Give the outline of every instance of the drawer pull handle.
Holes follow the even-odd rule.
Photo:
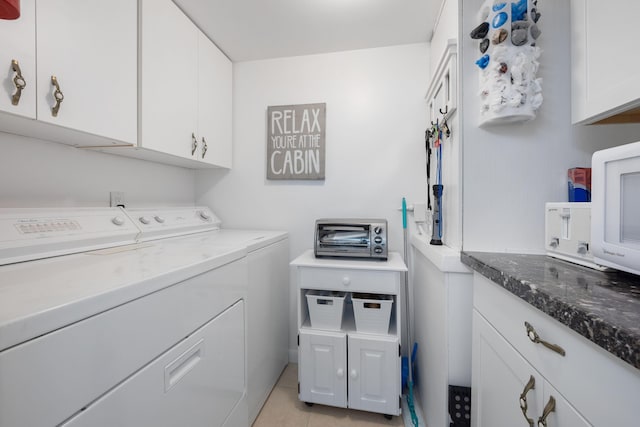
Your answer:
[[[525,321],[525,325],[528,337],[532,342],[537,344],[541,344],[551,350],[561,355],[565,357],[566,353],[564,349],[558,345],[550,343],[541,339],[538,334],[532,326],[532,325]]]
[[[555,398],[551,395],[548,402],[544,407],[542,416],[538,419],[538,427],[547,427],[547,422],[546,420],[549,414],[555,410],[555,404],[556,406]]]
[[[52,75],[51,78],[51,84],[55,87],[55,91],[53,92],[53,96],[56,104],[52,107],[52,116],[57,118],[61,104],[64,99],[64,95],[61,90],[58,82],[57,77]]]
[[[193,370],[204,357],[204,339],[200,339],[198,342],[184,352],[173,361],[165,367],[165,392],[168,391],[192,370]]]
[[[343,285],[349,285],[351,282],[350,278],[348,276],[344,276],[342,280]]]
[[[522,411],[524,417],[529,424],[530,427],[534,427],[534,420],[528,417],[527,412],[528,408],[527,395],[529,391],[535,388],[535,378],[531,375],[530,378],[522,392],[519,399],[519,404]]]
[[[17,60],[12,60],[12,69],[16,74],[13,79],[16,90],[12,97],[12,105],[17,106],[19,103],[21,97],[22,91],[26,86],[26,82],[22,75],[21,70],[19,64]]]

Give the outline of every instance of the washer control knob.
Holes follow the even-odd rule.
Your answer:
[[[120,217],[121,216],[117,216],[112,219],[112,223],[115,225],[120,226],[124,225],[125,221],[124,218]]]
[[[151,219],[149,217],[143,216],[139,218],[139,221],[145,225],[150,223],[151,221]]]
[[[210,221],[212,217],[208,212],[204,211],[199,211],[199,215],[203,220]]]
[[[164,223],[165,221],[164,217],[159,216],[161,215],[156,215],[155,217],[154,215],[154,220],[155,218],[156,222],[160,223]]]

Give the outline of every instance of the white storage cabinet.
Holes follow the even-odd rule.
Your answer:
[[[140,30],[140,105],[141,129],[138,147],[148,151],[141,151],[140,156],[153,156],[154,151],[160,159],[164,153],[183,160],[180,165],[194,167],[231,167],[232,63],[194,24],[171,0],[140,0],[141,7]]]
[[[640,3],[633,0],[571,0],[572,90],[572,122],[585,124],[594,123],[607,118],[609,123],[640,122],[640,81],[637,77],[637,71],[640,66],[635,30],[640,13]]]
[[[380,413],[388,417],[401,414],[401,350],[400,346],[401,328],[401,314],[400,295],[401,273],[407,269],[399,254],[390,252],[388,261],[324,259],[316,259],[312,251],[307,251],[290,263],[296,268],[299,345],[298,351],[299,373],[299,399],[308,404],[317,403],[340,407],[346,407]],[[352,305],[349,300],[349,294],[354,292],[382,294],[390,296],[394,302],[387,333],[375,334],[356,331]],[[340,330],[328,330],[316,328],[311,325],[306,294],[310,290],[339,291],[347,293]]]
[[[0,21],[0,62],[7,72],[0,90],[0,125],[4,131],[76,145],[133,145],[137,139],[137,3],[129,0],[99,1],[49,0],[43,1],[21,0],[21,17],[14,21]],[[20,92],[16,86],[25,84]],[[21,92],[19,100],[13,97]]]
[[[640,374],[637,369],[615,357],[478,273],[474,273],[472,403],[472,427],[506,427],[536,425],[540,427],[599,427],[637,425],[636,405],[640,390]],[[540,339],[562,348],[564,355],[530,340],[525,322],[534,328]]]

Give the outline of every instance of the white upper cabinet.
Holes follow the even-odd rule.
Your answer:
[[[103,1],[99,0],[45,0],[37,2],[36,12],[37,22],[37,56],[38,68],[37,89],[38,95],[37,116],[39,120],[132,144],[137,141],[137,6],[134,1],[126,0]],[[52,81],[55,76],[60,92]]]
[[[199,60],[198,75],[198,126],[201,145],[199,149],[201,161],[222,167],[231,168],[232,154],[232,63],[203,33],[199,32],[198,45]]]
[[[21,0],[21,18],[12,21],[6,20],[0,21],[0,66],[4,70],[0,90],[0,111],[35,119],[36,115],[36,63],[35,0]],[[23,87],[20,91],[17,87]]]
[[[182,12],[171,0],[141,0],[141,59],[140,86],[141,122],[139,147],[176,156],[182,159],[182,164],[190,167],[231,166],[231,63],[219,50]]]
[[[0,59],[8,71],[3,80],[0,111],[11,114],[0,116],[1,130],[81,146],[108,145],[133,145],[137,139],[137,4],[129,0],[117,0],[106,2],[94,0],[22,0],[21,5],[21,17],[14,21],[0,21]],[[17,103],[13,96],[18,92],[17,85],[24,82],[21,99]],[[23,78],[18,77],[18,66]]]
[[[597,123],[604,119],[609,123],[640,122],[640,80],[637,76],[637,71],[640,67],[640,58],[634,29],[638,24],[640,13],[640,3],[633,0],[571,0],[572,50],[572,123]]]
[[[141,4],[141,62],[140,78],[141,130],[139,146],[145,148],[185,158],[195,158],[196,151],[192,156],[192,144],[197,141],[197,97],[197,49],[198,33],[192,22],[171,1],[143,0]]]

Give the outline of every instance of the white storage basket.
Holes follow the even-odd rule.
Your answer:
[[[313,328],[332,330],[341,330],[342,322],[346,292],[314,290],[309,290],[306,294],[307,304],[308,304],[311,326]]]
[[[352,293],[352,299],[356,328],[358,332],[381,334],[387,334],[389,330],[391,311],[393,303],[393,297],[389,295]]]

